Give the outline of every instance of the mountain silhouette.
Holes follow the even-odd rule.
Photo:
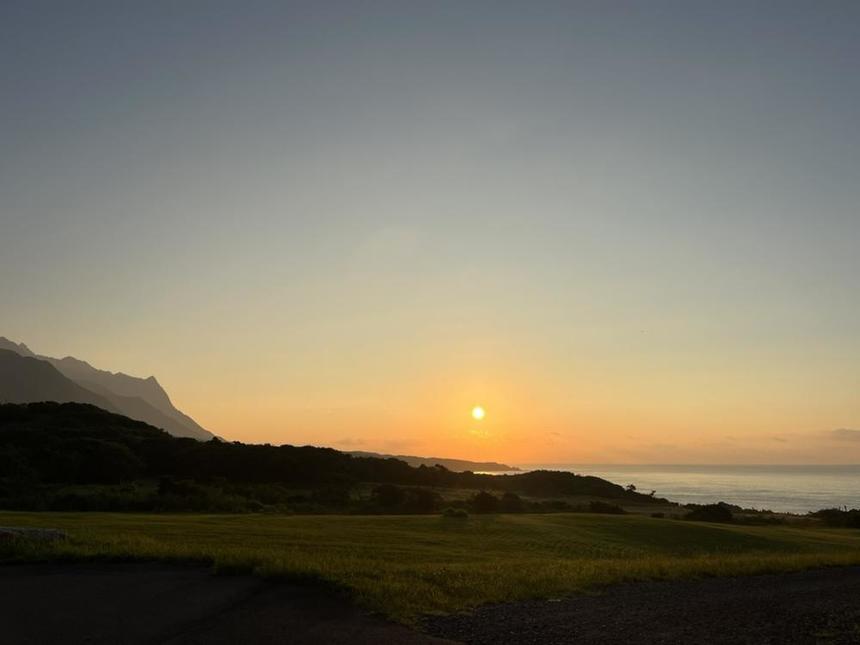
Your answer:
[[[35,354],[23,343],[15,343],[0,336],[0,351],[5,350],[47,365],[77,388],[79,398],[72,397],[70,388],[43,385],[41,380],[15,385],[0,382],[0,399],[12,402],[24,402],[48,400],[91,403],[110,411],[119,413],[162,429],[175,436],[207,440],[211,439],[214,435],[200,426],[193,419],[176,408],[165,391],[153,376],[146,378],[134,377],[120,372],[116,373],[98,369],[84,361],[70,356],[59,359]],[[20,389],[22,394],[29,389],[29,398],[9,398]],[[64,392],[62,400],[46,394],[56,390]],[[27,372],[27,377],[22,373],[19,381],[36,376],[36,372]]]
[[[0,401],[11,403],[23,403],[47,401],[88,403],[112,412],[117,412],[116,408],[106,399],[90,391],[67,378],[54,367],[45,361],[22,355],[10,350],[0,349]]]
[[[17,344],[4,337],[0,336],[0,349],[12,351],[20,355],[32,358],[36,358],[36,355],[23,343]]]

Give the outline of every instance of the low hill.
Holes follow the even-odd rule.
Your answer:
[[[362,451],[349,451],[348,454],[358,457],[391,458],[397,459],[416,467],[423,465],[429,467],[440,465],[453,472],[517,472],[519,468],[495,462],[478,462],[460,459],[431,457],[422,457],[406,455],[395,455]]]
[[[22,402],[46,400],[73,401],[92,403],[163,429],[175,436],[208,440],[215,436],[173,405],[167,393],[153,376],[143,378],[97,369],[85,361],[69,356],[57,358],[35,354],[25,343],[16,343],[0,336],[0,350],[9,350],[19,355],[48,363],[64,376],[82,388],[98,396],[98,403],[90,398],[68,399],[35,398],[14,400]],[[0,383],[0,401],[4,400],[4,391]]]

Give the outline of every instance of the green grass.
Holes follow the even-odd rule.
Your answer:
[[[701,524],[636,516],[573,514],[472,516],[465,520],[432,516],[330,516],[109,514],[101,513],[0,513],[0,525],[66,528],[72,539],[52,545],[14,544],[1,547],[0,558],[10,560],[152,559],[212,564],[220,573],[253,571],[259,575],[324,582],[349,591],[362,605],[407,622],[420,613],[464,610],[482,603],[541,597],[553,597],[623,581],[788,571],[816,566],[860,564],[860,531],[798,527],[760,527]]]

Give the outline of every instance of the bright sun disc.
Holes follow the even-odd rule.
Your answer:
[[[484,419],[486,415],[484,408],[480,406],[477,406],[472,409],[472,416],[474,419],[479,421]]]

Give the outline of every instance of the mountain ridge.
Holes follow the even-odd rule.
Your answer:
[[[31,366],[29,374],[31,379],[41,375],[46,392],[60,392],[69,397],[74,390],[81,399],[65,399],[85,403],[92,403],[109,411],[119,413],[163,429],[175,436],[207,440],[214,438],[213,434],[201,426],[189,416],[174,406],[169,396],[153,375],[143,378],[97,368],[86,361],[68,355],[61,358],[57,358],[35,354],[25,343],[16,343],[0,335],[0,350],[14,353],[19,356],[38,361],[49,365],[63,377],[83,390],[58,385],[54,376]],[[29,394],[39,400],[51,400],[51,396],[39,393],[38,383],[32,380]],[[13,392],[13,383],[0,383],[0,401],[6,391]],[[14,395],[23,397],[23,390]],[[29,402],[22,399],[14,402]]]
[[[11,403],[27,403],[37,401],[56,401],[60,403],[75,402],[95,405],[113,413],[117,412],[116,408],[106,399],[75,383],[63,375],[51,364],[30,356],[24,356],[11,350],[0,348],[0,401]]]

